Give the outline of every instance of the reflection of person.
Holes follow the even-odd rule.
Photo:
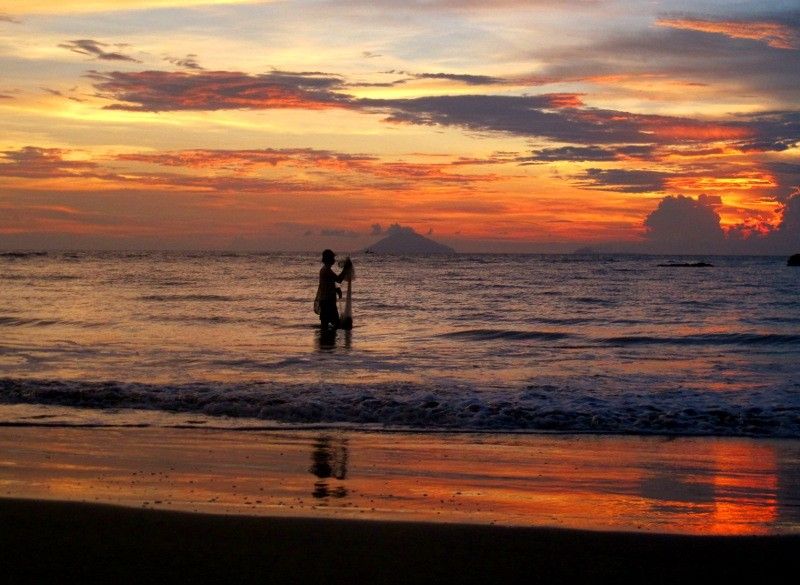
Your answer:
[[[348,453],[347,440],[340,438],[335,439],[324,435],[316,439],[312,453],[312,464],[309,471],[319,479],[314,485],[313,497],[321,499],[330,497],[341,498],[347,496],[348,491],[344,486],[330,487],[327,480],[334,478],[338,480],[344,480],[347,476],[347,467]]]
[[[319,285],[317,296],[321,326],[323,330],[330,328],[338,328],[340,324],[340,320],[337,307],[337,296],[341,297],[341,290],[335,285],[346,279],[352,265],[348,257],[344,265],[341,273],[337,275],[331,268],[335,261],[335,255],[331,249],[325,249],[322,254],[322,262],[324,266],[320,269],[319,280]]]

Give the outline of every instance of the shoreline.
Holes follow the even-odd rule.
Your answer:
[[[159,510],[142,510],[110,505],[0,498],[0,548],[4,553],[0,566],[10,582],[79,582],[84,580],[113,582],[350,582],[357,583],[460,582],[553,582],[565,579],[589,579],[593,582],[651,581],[655,583],[696,582],[703,579],[730,583],[763,578],[766,566],[774,575],[793,566],[800,536],[694,536],[455,524],[350,520],[322,518],[288,518],[201,514]]]
[[[207,429],[33,427],[0,427],[0,497],[109,504],[164,510],[269,517],[302,517],[560,528],[645,533],[716,535],[800,534],[800,441],[726,438],[675,438],[571,435],[503,435],[378,433],[329,430],[231,431]]]

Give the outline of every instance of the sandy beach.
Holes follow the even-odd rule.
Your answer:
[[[0,545],[3,551],[3,576],[10,582],[133,582],[388,583],[442,582],[465,583],[568,582],[579,579],[594,582],[635,582],[669,583],[706,581],[736,583],[764,577],[765,566],[771,572],[792,567],[800,537],[702,537],[450,524],[206,515],[73,503],[0,499]]]
[[[334,431],[238,431],[149,428],[4,427],[0,429],[2,545],[8,574],[19,572],[41,578],[94,574],[110,578],[144,579],[155,573],[171,580],[264,580],[266,574],[281,582],[323,581],[386,582],[446,579],[468,581],[578,578],[607,579],[642,576],[666,582],[704,575],[733,579],[788,562],[800,541],[799,442],[731,439],[599,437],[593,436],[370,433]]]

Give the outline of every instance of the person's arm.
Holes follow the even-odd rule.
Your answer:
[[[335,276],[336,282],[341,283],[347,278],[350,272],[352,265],[352,261],[348,258],[345,262],[342,272],[338,275]]]

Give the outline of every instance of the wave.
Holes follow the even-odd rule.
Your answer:
[[[80,276],[65,274],[34,275],[28,274],[16,274],[13,273],[9,274],[0,274],[0,280],[19,281],[29,281],[33,282],[40,281],[64,281],[81,280]]]
[[[502,340],[513,340],[517,341],[530,340],[557,340],[571,337],[570,334],[561,332],[541,331],[508,330],[492,329],[472,329],[451,332],[440,334],[436,337],[456,339],[465,339],[475,341]]]
[[[104,325],[103,323],[96,323],[55,319],[0,316],[0,327],[47,327],[57,325],[61,325],[83,327],[91,328],[92,327],[98,327]]]
[[[167,295],[152,294],[148,295],[139,296],[139,300],[160,302],[183,301],[200,301],[227,302],[234,301],[237,299],[229,295],[206,294],[195,294]]]
[[[704,390],[676,389],[651,392],[592,392],[585,388],[538,385],[512,390],[484,391],[468,386],[435,386],[409,383],[288,385],[273,383],[219,383],[159,384],[18,379],[0,378],[0,402],[8,404],[38,404],[100,409],[145,409],[305,425],[334,424],[359,428],[414,429],[425,431],[549,432],[654,435],[690,435],[800,438],[800,389],[797,385],[774,388],[710,393]]]
[[[146,320],[174,323],[180,323],[193,324],[197,323],[213,325],[220,324],[247,323],[253,322],[252,319],[240,318],[222,315],[149,315]]]
[[[0,258],[21,259],[36,257],[40,257],[47,256],[47,252],[0,252]]]
[[[615,301],[610,299],[594,297],[574,297],[567,300],[569,300],[578,303],[595,305],[607,307],[615,306],[618,303]]]
[[[786,345],[800,343],[800,335],[771,333],[767,334],[749,333],[713,333],[711,334],[699,334],[676,337],[642,336],[622,336],[603,338],[601,342],[617,345],[679,345],[684,346],[707,345]]]

